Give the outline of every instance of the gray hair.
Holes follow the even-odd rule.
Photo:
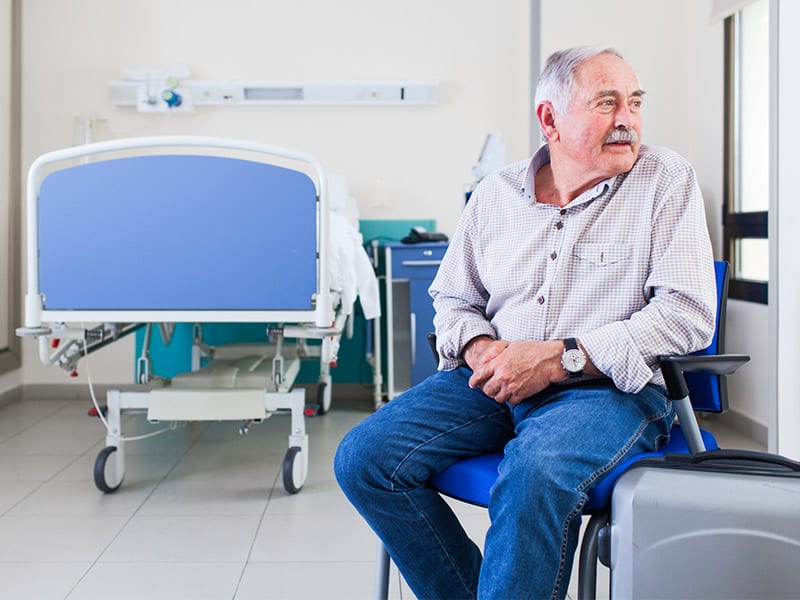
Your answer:
[[[621,54],[613,47],[598,46],[581,46],[558,51],[550,55],[541,74],[536,88],[534,108],[544,101],[550,102],[555,112],[561,115],[568,110],[574,89],[575,73],[582,63],[598,55],[606,53],[622,58]]]

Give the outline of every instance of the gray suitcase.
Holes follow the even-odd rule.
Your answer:
[[[611,598],[644,600],[709,599],[800,599],[800,464],[776,455],[755,452],[715,450],[691,456],[670,455],[642,461],[620,477],[613,492],[610,536]]]

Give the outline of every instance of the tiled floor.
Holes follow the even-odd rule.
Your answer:
[[[52,600],[267,599],[349,600],[372,597],[376,540],[338,490],[332,472],[333,454],[343,433],[370,413],[370,403],[335,402],[329,415],[306,419],[310,440],[309,476],[300,494],[290,495],[283,490],[281,471],[289,430],[289,418],[277,414],[240,437],[237,423],[196,424],[127,446],[127,471],[122,488],[110,495],[100,494],[91,480],[95,458],[104,445],[105,432],[97,418],[87,418],[88,400],[27,400],[0,408],[0,598]],[[453,504],[469,532],[481,544],[488,522],[485,510]],[[126,435],[155,429],[140,415],[128,415]],[[414,598],[393,570],[390,598]],[[758,447],[722,429],[718,437],[736,447]]]

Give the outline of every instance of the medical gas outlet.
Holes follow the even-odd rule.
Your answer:
[[[157,113],[191,112],[192,108],[192,90],[182,83],[189,74],[188,67],[182,66],[166,69],[158,69],[144,68],[123,70],[121,83],[125,88],[131,104],[134,104],[139,112]],[[115,95],[112,88],[112,102]]]
[[[438,87],[435,82],[415,81],[369,82],[261,82],[201,81],[188,79],[188,67],[169,69],[125,69],[120,80],[110,81],[108,85],[112,103],[121,106],[135,105],[142,112],[170,112],[191,110],[192,106],[257,105],[430,105],[438,102]]]

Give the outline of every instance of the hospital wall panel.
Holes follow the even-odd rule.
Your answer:
[[[237,137],[304,150],[316,156],[330,173],[345,176],[363,219],[435,219],[445,233],[453,232],[463,204],[464,187],[472,181],[471,168],[489,131],[500,133],[509,162],[529,154],[529,1],[522,0],[488,3],[483,0],[411,0],[401,3],[384,0],[298,1],[202,0],[140,0],[39,0],[23,3],[23,168],[39,154],[82,141],[146,135],[187,134]],[[119,77],[122,68],[165,67],[188,65],[192,79],[287,82],[296,81],[338,82],[410,80],[437,81],[439,100],[434,106],[241,106],[199,107],[187,114],[147,114],[111,104],[106,83]],[[95,354],[91,372],[99,382],[129,381],[134,341],[124,340]],[[26,343],[24,360],[26,382],[85,382],[85,372],[75,379],[39,365],[33,345]],[[92,232],[76,231],[75,244]]]
[[[42,152],[70,145],[88,137],[96,140],[140,135],[193,134],[239,137],[302,149],[316,155],[330,172],[345,176],[363,219],[434,219],[444,233],[452,234],[463,204],[463,192],[487,132],[498,131],[505,146],[508,163],[530,154],[530,84],[540,65],[530,65],[530,46],[538,47],[542,61],[553,49],[579,43],[607,43],[619,47],[633,62],[648,93],[645,120],[645,141],[675,147],[695,164],[707,202],[709,222],[717,248],[722,178],[722,30],[709,21],[709,2],[693,0],[635,1],[487,0],[339,0],[253,1],[249,0],[39,0],[23,3],[23,169]],[[438,82],[439,101],[433,106],[368,106],[200,107],[188,114],[145,114],[111,105],[107,85],[123,68],[188,64],[192,78],[209,80],[300,81],[430,80]],[[130,379],[135,345],[128,339],[97,352],[92,364],[96,380],[109,383]],[[25,344],[24,380],[29,383],[85,381],[85,374],[71,381],[61,371],[40,367],[33,344]],[[531,15],[531,5],[541,5],[541,15]],[[78,231],[75,244],[91,232]]]

